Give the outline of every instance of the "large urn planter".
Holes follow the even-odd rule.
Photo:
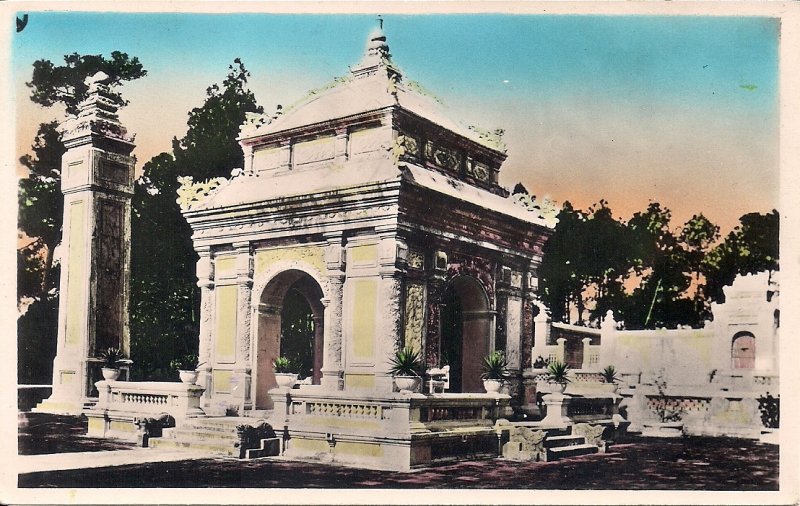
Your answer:
[[[291,373],[275,373],[276,382],[279,388],[287,388],[291,389],[295,384],[299,375]]]
[[[182,383],[187,384],[195,384],[198,378],[199,373],[195,370],[179,370],[179,376]]]
[[[556,394],[563,394],[565,391],[567,387],[567,383],[549,382],[550,392]]]
[[[394,383],[398,390],[399,391],[406,391],[415,393],[419,391],[421,383],[421,378],[418,376],[394,376]]]
[[[487,393],[499,393],[501,389],[502,385],[502,381],[494,379],[483,379],[483,386]]]
[[[641,435],[645,437],[654,437],[675,438],[683,436],[683,422],[679,421],[673,421],[671,422],[645,422],[641,425],[643,426]]]
[[[115,381],[119,378],[120,374],[120,369],[103,367],[102,369],[102,373],[104,380],[109,381]]]

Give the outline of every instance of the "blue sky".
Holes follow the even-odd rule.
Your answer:
[[[407,79],[415,80],[434,93],[465,123],[505,129],[509,153],[500,181],[510,187],[519,180],[536,193],[585,207],[605,197],[619,216],[627,217],[653,198],[672,208],[680,221],[700,211],[729,229],[743,212],[765,212],[778,205],[778,19],[754,17],[518,15],[478,14],[474,15],[384,15],[390,50]],[[240,56],[252,74],[251,87],[266,110],[292,103],[306,92],[345,72],[360,59],[367,36],[376,23],[373,15],[353,15],[49,13],[33,12],[25,30],[12,38],[12,61],[18,99],[18,146],[29,146],[36,123],[59,112],[40,110],[25,99],[32,61],[43,57],[57,62],[69,52],[108,54],[117,49],[139,57],[150,75],[122,89],[131,104],[122,115],[130,130],[137,133],[139,165],[170,146],[171,137],[184,134],[187,111],[202,104],[206,86],[222,80],[232,59]],[[713,195],[704,182],[715,181]]]

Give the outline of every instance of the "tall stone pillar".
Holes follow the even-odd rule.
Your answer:
[[[79,413],[85,402],[95,395],[94,383],[100,379],[100,354],[105,348],[116,347],[129,355],[129,330],[128,313],[130,257],[130,221],[135,159],[131,154],[135,146],[117,117],[118,106],[112,99],[107,85],[108,75],[100,73],[87,79],[88,96],[80,105],[78,115],[67,120],[61,128],[66,151],[62,158],[62,191],[64,198],[62,257],[57,352],[54,362],[52,396],[37,407],[39,411],[59,413]]]
[[[343,293],[343,285],[345,277],[344,266],[344,252],[341,235],[336,235],[328,238],[328,244],[325,251],[329,296],[321,301],[325,308],[324,313],[324,324],[323,344],[324,348],[321,384],[324,389],[334,391],[343,389],[343,378],[342,355],[343,346],[342,337]]]
[[[212,336],[214,324],[214,266],[210,256],[210,248],[206,247],[197,250],[199,256],[196,272],[198,280],[197,284],[201,292],[201,303],[199,333],[199,371],[198,384],[205,388],[204,397],[205,403],[209,399],[212,391],[211,387],[212,355]]]

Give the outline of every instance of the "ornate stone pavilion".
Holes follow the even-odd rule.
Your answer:
[[[482,393],[481,360],[495,348],[505,351],[515,377],[510,390],[513,397],[522,392],[522,369],[530,366],[533,334],[532,301],[541,249],[553,223],[513,202],[497,180],[506,155],[498,137],[465,127],[450,118],[442,105],[404,77],[392,60],[381,29],[371,35],[362,61],[345,77],[311,93],[296,106],[278,115],[252,115],[242,128],[239,140],[245,155],[245,168],[233,171],[233,178],[204,182],[185,180],[179,196],[199,257],[197,273],[202,293],[202,316],[200,336],[201,384],[205,389],[203,404],[207,413],[255,413],[265,409],[285,410],[294,454],[327,452],[333,438],[350,440],[337,445],[344,454],[378,456],[385,462],[397,456],[406,464],[429,460],[437,445],[409,443],[413,422],[471,418],[495,448],[498,442],[490,427],[510,398]],[[312,355],[305,385],[288,392],[277,391],[272,361],[282,354],[282,316],[299,295],[313,321]],[[433,396],[394,394],[389,360],[402,345],[421,351],[426,369],[450,364],[450,393]],[[354,414],[356,421],[327,418],[344,412]],[[434,398],[450,407],[419,407]],[[297,418],[299,412],[324,416]]]
[[[541,249],[550,229],[544,218],[514,203],[497,181],[506,154],[497,139],[462,126],[450,118],[442,105],[405,79],[391,59],[384,34],[377,30],[370,38],[364,58],[349,74],[323,89],[311,92],[299,105],[277,116],[253,116],[242,128],[240,139],[246,166],[231,179],[196,184],[186,181],[181,193],[185,216],[193,230],[193,241],[200,258],[197,271],[203,298],[200,349],[207,403],[224,402],[256,409],[273,407],[268,393],[275,385],[271,361],[280,354],[281,313],[289,290],[300,292],[313,314],[314,330],[312,383],[323,391],[392,392],[389,360],[403,344],[422,350],[427,368],[451,364],[451,392],[482,392],[480,360],[493,349],[504,349],[517,376],[530,365],[532,340],[532,300]]]

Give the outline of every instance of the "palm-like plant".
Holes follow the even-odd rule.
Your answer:
[[[509,374],[507,369],[508,363],[502,351],[494,351],[485,357],[484,357],[482,366],[484,371],[481,376],[483,379],[494,380],[500,380],[508,378]]]
[[[197,355],[192,354],[188,354],[172,360],[170,363],[170,366],[175,369],[183,371],[192,371],[196,370],[199,365],[199,360]]]
[[[110,369],[117,369],[120,363],[125,360],[125,356],[119,348],[114,347],[110,347],[100,353],[100,357],[103,362],[103,367]]]
[[[547,378],[549,382],[563,384],[569,383],[571,381],[568,375],[570,370],[566,363],[555,361],[549,364],[547,368]]]
[[[274,372],[280,374],[292,374],[294,367],[289,358],[281,356],[276,358],[273,360]]]
[[[420,353],[409,345],[396,352],[394,357],[390,361],[391,366],[389,372],[394,376],[419,376],[418,371],[420,369],[421,361]]]
[[[617,372],[613,365],[609,365],[600,373],[605,383],[615,384],[618,381]]]

